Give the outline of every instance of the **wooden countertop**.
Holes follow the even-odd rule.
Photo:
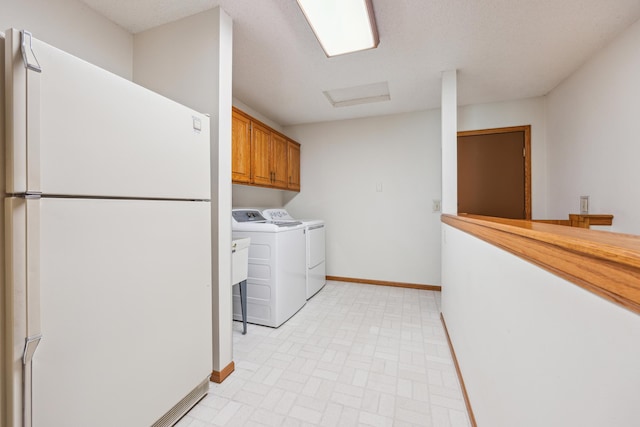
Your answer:
[[[508,251],[596,294],[640,314],[640,236],[585,229],[528,221],[470,215],[455,215],[443,214],[441,218],[444,223],[468,233]]]

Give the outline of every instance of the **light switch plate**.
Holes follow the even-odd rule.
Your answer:
[[[197,117],[193,116],[192,115],[193,123],[193,127],[194,131],[198,133],[202,130],[202,126],[201,119]]]
[[[583,215],[588,215],[589,211],[589,196],[580,196],[580,214]]]
[[[432,211],[435,212],[440,212],[441,210],[441,200],[438,200],[434,199],[433,202],[432,207]]]

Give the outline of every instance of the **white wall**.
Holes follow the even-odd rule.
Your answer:
[[[589,292],[509,253],[454,228],[443,225],[443,272],[442,311],[447,324],[478,425],[497,427],[629,426],[636,425],[639,418],[638,391],[640,380],[640,316]]]
[[[279,208],[285,205],[284,190],[280,190],[244,185],[238,184],[234,184],[232,190],[232,206],[235,208]]]
[[[527,125],[531,125],[532,203],[532,219],[543,219],[548,218],[547,211],[547,153],[545,133],[546,128],[545,109],[546,101],[545,97],[533,98],[485,104],[470,105],[459,107],[458,112],[458,131],[474,130]],[[556,214],[558,219],[568,219],[569,210]]]
[[[286,207],[294,217],[324,219],[326,224],[327,275],[434,285],[440,284],[440,213],[432,213],[432,199],[441,199],[440,110],[361,119],[293,126],[285,128],[285,133],[301,143],[301,192],[287,203]],[[382,191],[376,191],[379,184]]]
[[[428,284],[440,284],[439,233],[433,234],[438,228],[439,214],[432,214],[432,200],[441,198],[441,126],[439,109],[391,116],[285,127],[285,133],[301,143],[301,194],[295,195],[284,192],[285,205],[295,217],[319,217],[327,220],[327,275]],[[546,174],[545,97],[459,107],[457,113],[458,130],[483,129],[531,124],[532,128],[532,201],[534,218],[546,218]],[[262,189],[244,190],[239,207],[269,203],[273,195],[258,197]],[[428,219],[415,230],[407,230],[407,222],[423,215]],[[403,258],[398,250],[399,241],[409,257]],[[376,185],[380,181],[384,187],[382,193],[376,193]],[[413,212],[408,219],[401,214],[406,209]],[[234,206],[237,197],[234,187]],[[566,218],[568,211],[558,218]]]
[[[211,115],[212,232],[213,306],[213,370],[220,372],[232,362],[231,238],[231,110],[232,22],[230,17],[218,7],[135,35],[134,44],[134,81],[192,108]]]
[[[0,32],[12,27],[29,30],[34,37],[130,80],[132,76],[133,50],[133,36],[127,31],[100,15],[78,0],[0,0]]]
[[[640,21],[638,21],[548,95],[547,122],[547,136],[549,155],[549,212],[555,215],[568,212],[579,213],[579,196],[590,195],[590,213],[615,214],[612,230],[640,235],[640,198],[639,173],[640,145],[638,141],[640,134],[640,57],[637,50],[640,45]]]
[[[432,214],[432,200],[442,198],[440,186],[441,181],[440,110],[434,110],[392,116],[286,127],[284,132],[301,143],[302,192],[296,196],[284,194],[286,206],[295,217],[320,217],[327,220],[327,275],[428,284],[440,284],[439,233],[433,234],[438,228],[439,214]],[[534,218],[546,218],[546,184],[545,99],[541,97],[506,102],[458,107],[458,130],[483,129],[531,124],[532,128],[532,203]],[[407,223],[417,217],[424,216],[428,219],[415,230],[408,230]],[[399,241],[409,257],[403,259],[398,250]],[[378,181],[383,183],[383,193],[375,192]],[[242,199],[246,206],[252,205],[253,197]],[[408,218],[401,216],[405,209],[413,213]],[[406,170],[417,175],[408,176]],[[365,219],[358,218],[365,212]]]

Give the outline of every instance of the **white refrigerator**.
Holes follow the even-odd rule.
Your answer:
[[[169,426],[207,393],[212,366],[209,118],[117,76],[15,30],[6,31],[4,43],[4,149],[6,170],[4,200],[4,247],[2,297],[2,426],[71,427]]]

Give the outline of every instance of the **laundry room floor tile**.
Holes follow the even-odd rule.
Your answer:
[[[178,422],[177,427],[254,426],[434,426],[446,427],[471,426],[442,325],[439,320],[441,303],[440,292],[329,281],[324,288],[290,319],[277,329],[249,324],[247,334],[242,336],[242,323],[234,321],[233,338],[235,371],[221,384],[211,383],[209,394]]]

